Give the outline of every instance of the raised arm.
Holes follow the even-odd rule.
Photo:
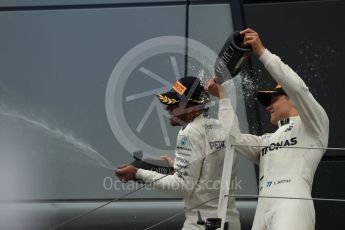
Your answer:
[[[251,147],[254,146],[262,146],[265,138],[269,136],[265,135],[263,136],[259,136],[248,134],[242,134],[239,125],[238,119],[231,105],[231,101],[227,94],[226,90],[223,86],[216,83],[214,78],[208,81],[208,92],[211,94],[220,98],[219,105],[219,111],[218,116],[220,122],[223,126],[227,135],[234,140],[236,145],[235,147],[240,153],[253,162],[258,164],[260,156],[261,147]]]
[[[311,134],[323,140],[321,144],[326,148],[327,142],[329,126],[329,121],[325,111],[312,95],[303,80],[289,66],[282,62],[280,58],[267,50],[263,45],[257,32],[249,28],[240,32],[244,35],[244,45],[251,45],[253,53],[255,53],[268,71],[270,73],[277,83],[281,84],[284,90],[287,94],[298,111],[300,117],[304,124]]]
[[[325,111],[322,107],[315,99],[310,92],[303,80],[299,77],[297,73],[292,70],[289,66],[282,62],[280,58],[270,52],[266,49],[263,53],[259,58],[265,67],[272,76],[283,88],[296,108],[303,123],[311,133],[316,137],[321,137],[328,136],[329,122],[328,116]],[[323,147],[326,147],[327,143],[321,143]]]

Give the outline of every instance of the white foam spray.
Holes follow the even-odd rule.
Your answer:
[[[72,146],[82,154],[91,160],[91,162],[99,166],[104,168],[113,170],[115,167],[104,157],[99,153],[91,146],[83,141],[79,140],[70,134],[57,128],[53,128],[49,126],[46,122],[42,121],[38,121],[25,115],[21,114],[16,111],[11,110],[7,109],[0,105],[0,115],[20,120],[36,127],[45,132],[51,136],[60,140],[64,141]]]

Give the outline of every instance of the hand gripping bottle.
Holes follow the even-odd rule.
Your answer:
[[[137,151],[133,153],[133,156],[135,160],[131,163],[129,164],[137,168],[139,168],[147,170],[155,171],[159,173],[164,174],[172,175],[174,172],[174,168],[168,165],[169,164],[165,161],[160,159],[148,158],[143,158],[143,152],[141,151]],[[141,182],[138,180],[134,180],[139,182]]]
[[[234,31],[229,37],[218,55],[215,65],[215,76],[224,79],[222,80],[227,80],[232,78],[236,76],[241,69],[242,66],[248,58],[251,52],[250,46],[243,46],[243,42],[244,36],[238,31]]]

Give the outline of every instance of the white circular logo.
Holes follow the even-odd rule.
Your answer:
[[[174,149],[175,144],[171,140],[176,138],[176,132],[174,133],[175,137],[170,137],[165,119],[168,115],[154,95],[165,92],[171,89],[174,82],[181,77],[179,73],[179,69],[184,69],[183,62],[179,67],[177,61],[178,56],[185,57],[186,47],[188,47],[188,73],[192,73],[201,79],[203,83],[214,74],[214,63],[217,56],[211,49],[197,41],[183,37],[175,36],[162,36],[147,40],[137,45],[126,53],[115,66],[112,72],[106,88],[105,105],[107,118],[112,131],[117,139],[126,150],[130,153],[141,150],[146,154],[154,156],[159,156]],[[144,64],[154,57],[170,59],[170,67],[175,76],[172,82],[165,76],[161,76]],[[136,82],[131,78],[134,72],[140,73],[140,82],[147,80],[146,87],[151,85],[152,81],[162,86],[158,88],[146,89],[139,92],[128,92],[130,87],[128,87],[129,82]],[[159,142],[159,140],[150,140],[149,135],[157,132],[164,143],[165,144],[157,146],[155,142]],[[159,117],[154,121],[157,125],[155,130],[147,124],[154,112]],[[126,109],[135,104],[138,109]],[[132,119],[133,116],[140,117],[139,119]],[[144,98],[146,102],[141,102]],[[144,128],[148,129],[145,133]],[[138,79],[138,73],[135,77]]]

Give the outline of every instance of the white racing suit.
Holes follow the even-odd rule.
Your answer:
[[[234,146],[237,150],[249,159],[259,164],[260,171],[259,178],[259,195],[264,196],[306,198],[311,198],[311,191],[314,174],[324,152],[324,149],[309,149],[305,148],[297,149],[280,147],[315,147],[326,148],[328,143],[329,125],[329,121],[326,113],[310,93],[307,87],[300,77],[288,66],[281,61],[280,58],[266,50],[260,58],[265,67],[273,77],[283,88],[298,111],[299,115],[279,122],[279,128],[274,133],[258,136],[247,134],[241,134],[239,127],[237,118],[233,110],[229,99],[220,99],[219,119],[231,136],[234,138],[237,145],[249,145],[249,146]],[[252,229],[257,230],[311,230],[315,228],[315,213],[313,201],[307,200],[288,199],[278,198],[259,198]],[[251,145],[268,146],[263,148],[249,147]]]
[[[147,183],[153,182],[153,187],[163,192],[184,197],[185,210],[198,207],[186,213],[186,220],[182,230],[205,229],[205,226],[201,226],[197,224],[197,211],[200,211],[201,215],[204,220],[211,217],[217,217],[218,203],[225,149],[225,135],[224,130],[219,121],[205,117],[201,115],[196,118],[184,128],[179,131],[175,153],[175,161],[174,168],[178,171],[171,175],[161,178],[165,175],[156,172],[139,169],[136,175],[136,179],[140,179]],[[227,217],[231,230],[240,230],[239,214],[235,206],[235,202],[234,198],[229,198]],[[234,178],[236,162],[234,159],[232,178]],[[233,188],[230,188],[230,195],[234,194]],[[211,201],[205,202],[213,198],[217,198]]]

